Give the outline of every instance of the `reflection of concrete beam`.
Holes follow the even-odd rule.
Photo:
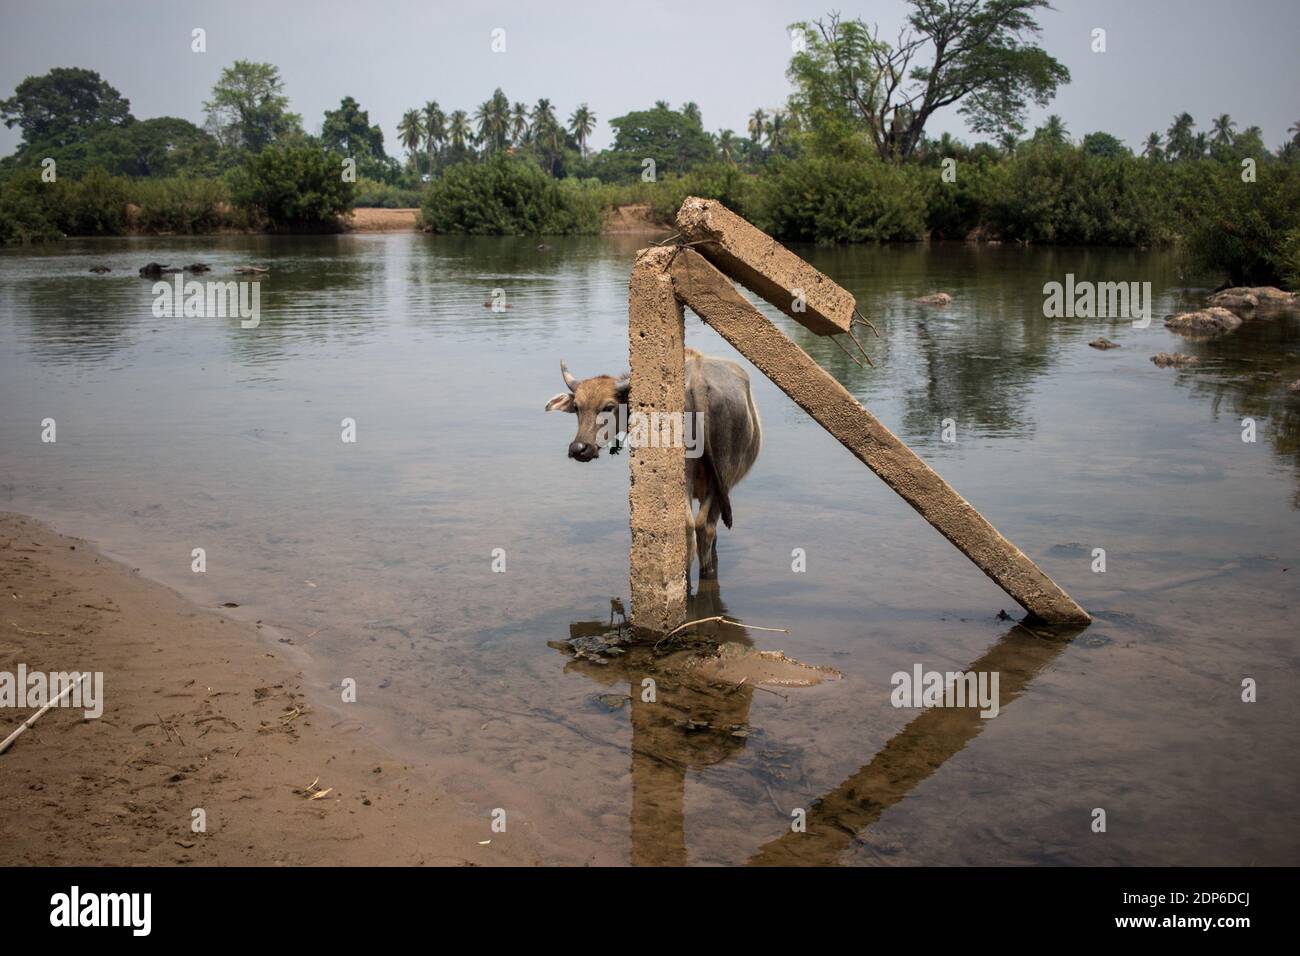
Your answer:
[[[690,512],[685,483],[685,451],[680,447],[633,447],[630,452],[631,594],[633,625],[662,634],[685,621],[686,592],[689,557],[687,530]],[[629,289],[630,414],[681,413],[685,407],[684,316],[666,269],[674,250],[667,247],[641,251],[633,271]]]
[[[721,272],[690,248],[679,250],[671,260],[670,270],[677,296],[863,462],[1014,599],[1039,618],[1050,623],[1089,623],[1089,615],[908,447],[854,399],[846,389],[745,299]]]
[[[928,709],[891,738],[869,763],[808,808],[806,833],[790,832],[763,845],[750,860],[749,865],[833,865],[861,832],[879,819],[883,812],[903,799],[991,723],[976,707]],[[966,673],[999,673],[999,708],[1004,708],[1022,694],[1029,682],[1069,644],[1069,637],[1040,638],[1017,626],[986,654],[966,668]]]
[[[818,335],[834,335],[850,331],[855,303],[853,296],[824,274],[717,201],[688,196],[677,214],[676,223],[683,239],[695,243],[700,254],[751,291]],[[796,291],[802,294],[803,311],[794,307]]]

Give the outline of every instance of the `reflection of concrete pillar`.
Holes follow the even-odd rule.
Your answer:
[[[686,529],[690,515],[685,479],[685,448],[633,447],[630,452],[630,518],[632,534],[630,584],[633,625],[662,634],[684,622],[689,555]],[[639,251],[629,287],[629,354],[631,374],[629,414],[684,413],[685,404],[684,325],[682,307],[675,297],[672,281],[665,270],[675,250],[667,247]]]
[[[634,681],[631,688],[632,762],[631,863],[638,866],[684,866],[687,862],[684,821],[685,766],[679,766],[669,756],[659,753],[665,734],[652,728],[653,722],[663,718],[652,711],[657,705],[640,702],[639,683]]]
[[[807,832],[789,832],[761,846],[748,865],[786,866],[837,865],[840,855],[889,808],[900,802],[990,724],[975,707],[940,708],[926,710],[893,736],[868,764],[813,804],[807,815]],[[1018,626],[1005,635],[1000,642],[964,670],[969,673],[997,673],[999,677],[999,709],[1006,708],[1025,691],[1029,683],[1067,647],[1077,631],[1071,630],[1046,640]]]
[[[908,503],[1015,600],[1042,620],[1053,623],[1090,623],[1090,616],[1067,594],[908,447],[866,409],[851,394],[736,290],[729,279],[693,249],[682,249],[672,262],[671,271],[678,296],[692,309]]]

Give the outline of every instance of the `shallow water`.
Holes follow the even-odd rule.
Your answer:
[[[664,709],[640,702],[641,678],[662,665],[642,649],[606,665],[578,662],[550,643],[604,630],[614,595],[627,599],[627,456],[581,465],[564,457],[574,419],[540,410],[561,388],[560,357],[580,376],[626,369],[626,290],[636,239],[513,240],[378,236],[73,241],[39,251],[0,251],[0,508],[31,513],[84,537],[209,606],[238,602],[231,615],[272,625],[309,656],[308,678],[326,695],[352,676],[361,698],[349,706],[400,752],[442,768],[448,787],[485,817],[498,806],[557,863],[1298,863],[1297,782],[1300,406],[1284,389],[1300,372],[1295,320],[1259,320],[1219,342],[1191,343],[1163,330],[1162,316],[1203,300],[1169,253],[944,245],[799,251],[853,292],[882,335],[866,342],[878,368],[858,369],[832,344],[765,310],[1097,618],[1074,636],[1037,637],[996,616],[1015,604],[751,367],[766,431],[763,457],[734,495],[735,530],[719,530],[720,587],[703,591],[694,614],[726,613],[789,634],[715,627],[715,634],[842,671],[843,679],[809,687],[718,692],[673,684]],[[223,280],[237,264],[267,264],[256,330],[231,319],[155,319],[141,263],[198,261]],[[1003,707],[995,720],[968,711],[894,709],[889,677],[918,663],[931,670],[999,670]],[[1117,319],[1044,319],[1042,285],[1070,273],[1097,281],[1152,281],[1156,300],[1150,329]],[[688,314],[688,343],[710,354],[731,355],[730,346]],[[1157,369],[1148,358],[1159,350],[1200,355],[1192,370]],[[956,300],[941,311],[906,301],[939,288]],[[792,808],[809,809],[809,834],[789,835]],[[506,290],[508,312],[483,308],[495,287]],[[1259,703],[1240,702],[1242,678],[1258,682]],[[1104,334],[1123,347],[1101,353],[1085,343]],[[194,547],[206,548],[207,573],[190,572]],[[45,417],[57,420],[57,443],[39,441]],[[791,572],[792,548],[806,549],[807,573]],[[1107,809],[1107,833],[1091,832],[1095,807]],[[1255,419],[1258,441],[1242,442],[1243,415]],[[345,417],[357,421],[357,442],[339,440]],[[942,419],[954,419],[957,441],[941,441]],[[1093,572],[1093,548],[1105,548],[1106,573]],[[506,573],[492,572],[495,548],[505,549]]]

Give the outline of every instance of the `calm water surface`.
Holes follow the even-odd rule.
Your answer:
[[[763,308],[1097,618],[1074,637],[1038,638],[996,616],[1012,602],[757,371],[750,369],[767,433],[763,457],[734,495],[735,530],[720,530],[720,588],[702,594],[697,609],[791,632],[719,634],[840,670],[845,678],[812,688],[698,697],[686,705],[714,719],[694,732],[637,701],[616,706],[649,665],[643,651],[605,667],[575,661],[549,643],[601,630],[613,596],[627,597],[627,457],[581,465],[565,458],[575,421],[540,409],[561,388],[560,357],[580,376],[626,369],[626,285],[637,239],[536,240],[353,236],[84,241],[0,254],[0,507],[44,517],[214,608],[227,601],[293,642],[322,696],[355,677],[361,698],[352,711],[398,752],[433,765],[455,794],[485,816],[502,806],[552,862],[1297,864],[1297,623],[1300,618],[1300,404],[1284,395],[1300,371],[1295,320],[1257,321],[1218,343],[1186,343],[1161,328],[1162,316],[1203,299],[1168,253],[949,246],[799,250],[853,292],[882,335],[868,344],[878,368],[859,370],[833,345]],[[243,330],[237,320],[154,318],[142,263],[201,260],[221,279],[237,264],[263,264],[260,328]],[[1044,319],[1041,286],[1072,271],[1079,279],[1152,281],[1156,318],[1145,331],[1118,320]],[[893,709],[889,676],[919,663],[935,670],[999,670],[1002,714]],[[688,343],[711,354],[732,355],[727,344],[688,313]],[[1194,370],[1157,370],[1148,357],[1180,349],[1202,358]],[[906,300],[941,288],[956,301],[939,311]],[[788,837],[794,807],[809,808],[812,833]],[[494,287],[506,290],[509,312],[483,308]],[[190,573],[192,548],[207,549],[207,574]],[[1258,682],[1259,703],[1239,701],[1244,676]],[[58,443],[40,443],[40,421],[57,420]],[[1091,833],[1092,808],[1107,809],[1108,833]],[[357,443],[340,441],[342,418],[357,420]],[[807,573],[791,573],[791,550],[806,549]],[[1123,346],[1103,353],[1085,344],[1104,334]],[[1245,416],[1257,421],[1258,441],[1241,441]],[[957,442],[939,440],[944,418],[956,421]],[[505,549],[507,572],[492,573],[493,549]],[[1105,548],[1106,573],[1093,573],[1093,548]]]

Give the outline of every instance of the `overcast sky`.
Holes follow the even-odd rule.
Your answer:
[[[789,22],[821,16],[831,9],[880,23],[883,36],[894,36],[905,8],[903,0],[792,2],[761,0],[655,0],[587,2],[501,2],[409,0],[0,0],[0,96],[8,96],[23,78],[61,65],[93,68],[126,96],[137,119],[168,115],[203,123],[202,105],[223,67],[240,58],[279,65],[293,110],[301,114],[308,132],[319,132],[323,111],[351,94],[383,129],[388,152],[397,153],[395,128],[403,111],[435,98],[445,110],[472,109],[500,85],[512,102],[549,97],[564,119],[584,100],[600,119],[592,144],[601,148],[613,138],[606,120],[662,100],[699,103],[707,129],[731,128],[742,134],[752,109],[780,107],[788,94]],[[1041,45],[1070,69],[1073,78],[1046,110],[1032,113],[1031,124],[1050,111],[1061,115],[1074,138],[1102,128],[1138,147],[1149,131],[1167,129],[1174,114],[1187,109],[1205,129],[1213,116],[1227,112],[1242,126],[1260,125],[1269,148],[1276,148],[1300,116],[1299,0],[1058,0],[1055,10],[1041,14]],[[968,136],[954,109],[937,116],[927,131]],[[198,26],[207,31],[207,53],[191,53],[191,31]],[[1107,31],[1107,52],[1091,53],[1091,31],[1099,26]],[[0,155],[13,151],[20,135],[0,126]],[[491,52],[492,29],[505,29],[506,52]]]

